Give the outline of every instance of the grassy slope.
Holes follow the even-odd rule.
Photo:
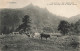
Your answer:
[[[56,38],[52,39],[52,41],[48,39],[46,42],[46,40],[42,40],[34,38],[29,38],[25,35],[10,35],[4,36],[6,35],[1,35],[0,38],[0,50],[3,51],[77,51],[76,49],[72,49],[71,47],[71,49],[67,49],[65,50],[64,47],[63,47],[59,44],[62,42],[59,42],[59,39],[61,38]],[[61,41],[61,40],[60,39],[60,41]]]

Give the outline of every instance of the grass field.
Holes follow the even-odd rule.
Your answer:
[[[30,38],[25,35],[0,35],[0,51],[79,51],[80,48],[79,47],[75,48],[74,48],[70,46],[65,45],[68,44],[70,40],[65,40],[65,38],[63,37],[54,37],[51,39],[45,40],[47,39],[40,40],[42,39],[36,38]]]

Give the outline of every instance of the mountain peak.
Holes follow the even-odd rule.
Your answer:
[[[34,5],[32,3],[30,4],[29,5],[24,7],[25,8],[34,7]]]
[[[27,6],[34,6],[32,3]]]

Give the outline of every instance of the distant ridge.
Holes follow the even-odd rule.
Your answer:
[[[80,14],[78,14],[78,15],[70,17],[69,20],[69,22],[74,23],[78,21],[79,19],[80,21]]]

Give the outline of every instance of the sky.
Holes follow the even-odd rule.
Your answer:
[[[47,8],[50,12],[59,16],[61,16],[69,18],[76,15],[80,14],[80,0],[0,0],[0,8],[15,8],[13,9],[18,8],[22,8],[32,3],[33,5],[38,6],[41,8]]]

